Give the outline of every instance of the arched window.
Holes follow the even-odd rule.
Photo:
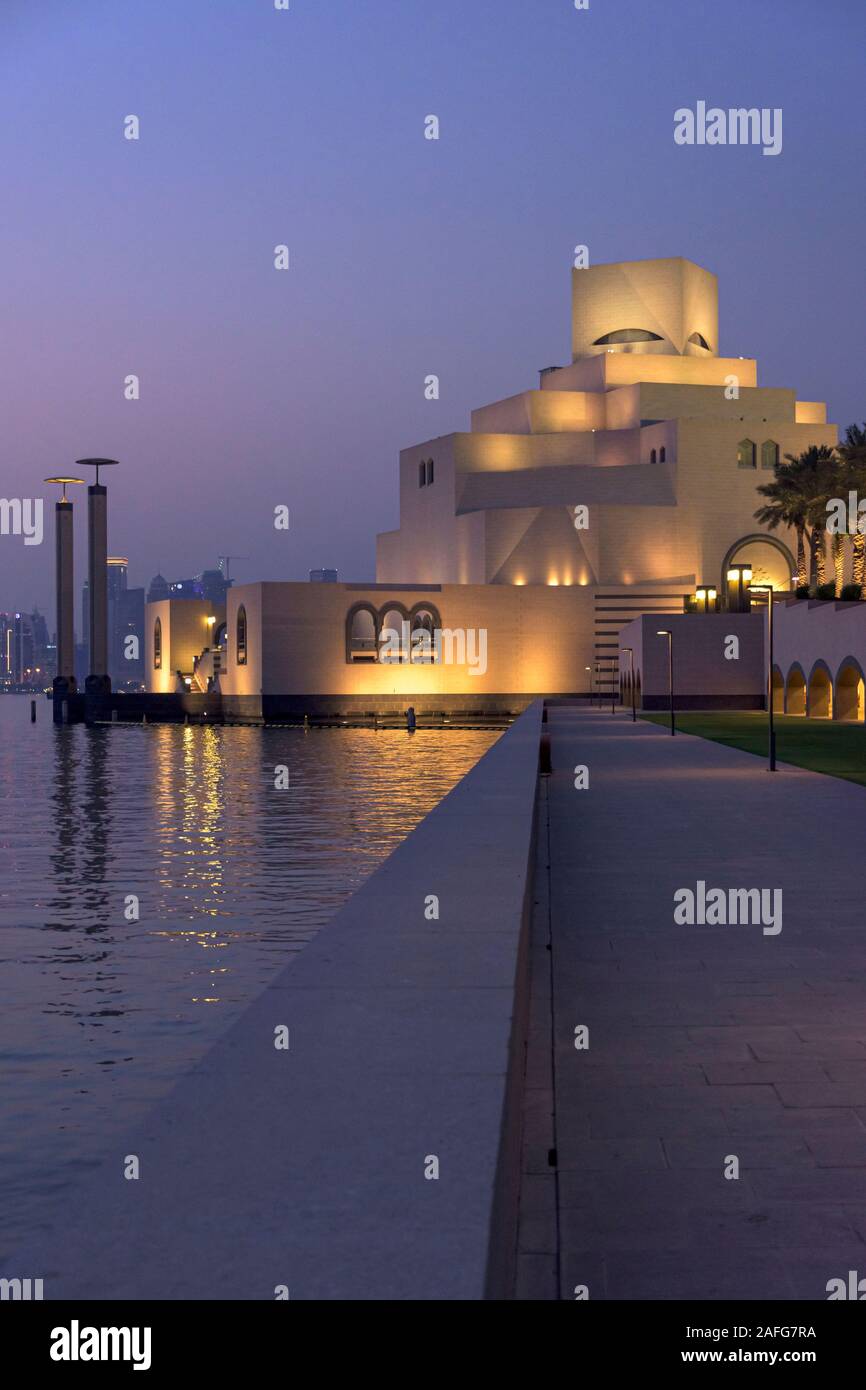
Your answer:
[[[434,480],[434,459],[428,459],[426,466],[426,484],[429,486],[433,484]]]
[[[688,343],[699,346],[708,351],[711,351],[710,346],[704,337],[699,332],[693,332],[688,339]]]
[[[236,623],[236,665],[247,665],[247,618],[245,606],[241,605],[238,609]]]
[[[754,442],[749,439],[742,439],[737,446],[737,467],[743,469],[752,469],[756,468],[756,446]]]
[[[411,618],[411,631],[415,631],[420,629],[424,629],[432,634],[438,624],[438,616],[433,608],[424,606],[413,610]]]
[[[162,632],[161,619],[157,617],[154,624],[153,635],[153,661],[154,669],[159,670],[162,666]]]
[[[346,662],[376,662],[378,658],[377,645],[377,613],[371,605],[362,604],[351,609],[347,616],[346,625]]]
[[[426,465],[425,461],[421,461],[418,466],[419,480],[419,487],[424,487],[426,482]]]
[[[664,463],[666,460],[666,447],[661,445],[659,459],[660,457],[660,462]]]
[[[388,664],[401,664],[404,659],[403,624],[407,616],[401,607],[389,606],[382,612],[379,636],[379,661]],[[409,660],[409,653],[405,652],[405,661]]]
[[[420,605],[413,609],[410,618],[410,627],[411,661],[422,664],[436,662],[435,632],[442,627],[437,610],[431,606]],[[421,632],[424,636],[417,636]]]
[[[763,442],[761,449],[761,465],[762,469],[773,470],[779,462],[779,445],[774,441],[768,440]]]
[[[660,335],[643,329],[631,328],[611,332],[594,341],[593,345],[597,346],[621,343],[646,342],[653,341],[663,341]]]
[[[655,448],[652,448],[650,454],[650,460],[651,464],[655,464],[657,461],[657,452]]]

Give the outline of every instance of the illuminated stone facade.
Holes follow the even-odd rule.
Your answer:
[[[676,258],[603,265],[573,271],[572,363],[542,372],[538,388],[474,410],[469,431],[446,435],[403,450],[399,466],[400,527],[377,537],[377,585],[244,585],[230,591],[228,606],[228,648],[219,680],[223,694],[252,706],[259,697],[304,694],[438,698],[449,695],[564,693],[616,686],[619,627],[639,613],[683,612],[683,597],[702,583],[724,590],[728,565],[750,561],[756,581],[787,589],[793,570],[793,537],[781,530],[770,537],[756,525],[757,486],[771,478],[774,460],[838,439],[821,403],[798,401],[793,389],[758,386],[755,359],[719,356],[716,276],[689,261]],[[453,663],[377,660],[390,626],[426,621],[415,611],[424,599],[436,606],[436,620],[449,629],[487,630],[487,663],[484,673]],[[235,662],[235,626],[241,606],[247,621],[246,661]]]

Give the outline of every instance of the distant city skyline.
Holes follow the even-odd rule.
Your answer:
[[[1,11],[5,301],[0,391],[4,423],[0,495],[46,498],[44,544],[0,538],[0,606],[53,613],[53,495],[41,479],[92,452],[121,460],[109,483],[109,544],[143,584],[154,574],[196,573],[227,551],[251,557],[232,569],[235,580],[302,578],[331,565],[347,580],[373,578],[373,535],[397,524],[392,478],[400,447],[467,427],[471,408],[522,389],[537,368],[568,361],[569,321],[563,309],[575,244],[588,245],[591,264],[644,256],[694,256],[718,274],[724,297],[721,352],[760,358],[764,386],[793,385],[803,398],[824,400],[839,427],[864,417],[857,306],[865,288],[852,225],[858,221],[860,7],[792,0],[783,9],[734,0],[719,14],[680,0],[655,8],[630,0],[578,12],[565,0],[442,0],[434,7],[394,0],[288,9],[197,0],[119,8],[112,0],[6,5]],[[673,113],[700,100],[784,111],[784,149],[769,160],[756,148],[676,145]],[[76,590],[84,579],[86,490],[76,489]],[[291,509],[291,529],[277,532],[270,521],[277,505]],[[289,247],[289,270],[274,269],[274,247]],[[440,377],[439,400],[424,399],[428,375]],[[429,114],[440,119],[439,141],[424,139]],[[139,400],[123,398],[129,375],[139,378]],[[139,140],[124,139],[124,121],[137,116]]]

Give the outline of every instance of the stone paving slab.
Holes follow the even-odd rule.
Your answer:
[[[783,765],[772,776],[760,759],[723,746],[596,710],[560,707],[548,711],[554,772],[547,782],[549,817],[549,910],[552,950],[560,1297],[573,1299],[576,1284],[587,1284],[591,1299],[826,1299],[826,1281],[866,1267],[866,919],[859,883],[866,818],[866,792],[856,785]],[[764,935],[762,925],[681,925],[674,921],[674,892],[702,881],[710,887],[782,889],[782,931]],[[575,790],[573,769],[580,763],[590,767],[590,790]],[[589,1026],[589,1050],[575,1050],[574,1028]],[[739,1178],[725,1179],[725,1166],[733,1155],[739,1162]]]

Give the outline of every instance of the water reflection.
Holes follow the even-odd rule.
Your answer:
[[[77,870],[74,857],[77,841],[77,826],[78,816],[74,796],[76,763],[68,728],[53,729],[52,749],[53,755],[52,766],[53,776],[50,780],[49,807],[53,832],[50,842],[48,861],[50,873],[56,889],[56,894],[49,904],[59,912],[63,909]],[[4,791],[6,795],[14,795],[10,784]]]
[[[0,1166],[8,1194],[0,1224],[0,1247],[47,1217],[77,1167],[100,1159],[113,1131],[164,1091],[498,737],[491,731],[426,730],[409,739],[403,731],[258,729],[156,725],[93,729],[52,727],[45,708],[31,727],[27,697],[0,697],[0,840],[4,869],[0,882],[0,1054],[16,1063],[0,1069]],[[140,920],[126,921],[123,901],[132,893],[139,898]],[[275,790],[276,766],[289,767],[289,788]]]
[[[113,733],[105,728],[82,730],[85,735],[84,774],[79,816],[82,833],[80,837],[80,881],[82,892],[80,907],[86,915],[95,919],[84,928],[90,932],[99,931],[101,926],[120,914],[121,903],[109,900],[109,887],[111,879],[112,835],[112,808],[109,790],[107,762],[109,753],[108,742]]]

